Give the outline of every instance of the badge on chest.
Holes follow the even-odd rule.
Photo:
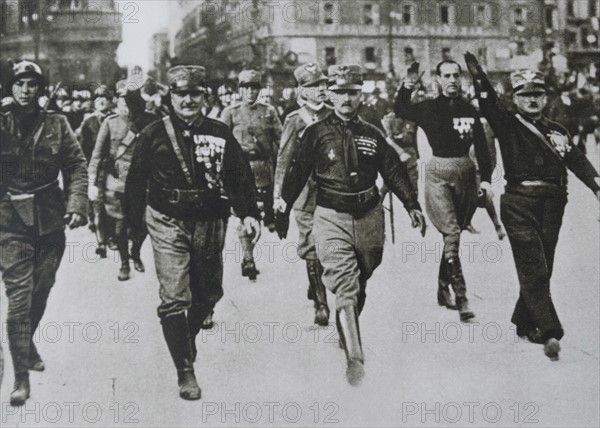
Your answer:
[[[475,119],[468,117],[463,117],[461,118],[453,118],[453,128],[460,134],[460,138],[463,139],[473,136],[473,127],[475,123]]]

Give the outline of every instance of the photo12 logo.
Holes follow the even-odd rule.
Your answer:
[[[516,402],[503,405],[497,402],[449,402],[445,403],[437,402],[402,402],[402,423],[414,424],[418,423],[455,424],[478,424],[482,425],[493,424],[525,424],[540,423],[536,417],[541,407],[535,402],[520,403]]]

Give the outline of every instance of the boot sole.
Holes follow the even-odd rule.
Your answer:
[[[560,344],[558,340],[554,339],[551,339],[545,344],[544,349],[544,354],[552,361],[558,361],[559,359]]]
[[[20,398],[14,398],[11,396],[10,402],[11,406],[15,407],[19,407],[24,405],[26,402],[26,400],[30,398],[30,391],[28,391],[27,394],[28,395],[24,398],[18,397]]]
[[[364,364],[358,361],[350,361],[346,370],[346,377],[349,384],[353,386],[357,386],[360,385],[365,375]]]
[[[190,401],[200,400],[201,398],[201,392],[202,391],[198,390],[198,394],[194,393],[186,391],[187,392],[180,392],[180,398]]]
[[[45,371],[45,365],[42,360],[38,361],[37,361],[31,364],[30,365],[28,369],[31,371],[41,372]]]
[[[466,321],[475,317],[475,314],[471,312],[467,312],[465,313],[461,313],[460,316],[460,320],[462,321]]]

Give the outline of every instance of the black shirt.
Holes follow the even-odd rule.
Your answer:
[[[585,185],[595,192],[600,189],[595,179],[599,175],[586,157],[573,143],[566,129],[562,126],[543,117],[538,122],[508,111],[499,100],[493,87],[487,79],[477,80],[475,87],[482,113],[488,121],[498,139],[503,161],[506,182],[510,185],[516,185],[523,181],[536,180],[555,182],[559,180],[565,181],[567,174],[566,168],[570,169]],[[547,144],[527,127],[526,122],[533,124],[545,137]],[[554,149],[548,148],[548,143],[554,145]]]
[[[148,205],[165,215],[182,220],[196,220],[225,218],[229,216],[231,206],[236,215],[242,219],[249,216],[259,219],[260,215],[256,202],[256,194],[254,180],[247,157],[243,152],[239,144],[225,124],[207,117],[203,117],[191,126],[174,116],[170,116],[175,131],[177,142],[192,177],[192,185],[188,182],[176,155],[163,120],[156,121],[145,128],[139,135],[139,141],[134,154],[126,188],[126,193],[131,216],[137,221],[141,221],[144,209],[145,189],[149,181]],[[188,190],[203,190],[202,196],[198,202],[183,202],[174,203],[165,198],[164,190],[168,191],[173,189]]]
[[[480,117],[476,109],[466,101],[459,97],[449,98],[442,95],[432,100],[427,100],[410,105],[411,91],[402,86],[396,99],[395,106],[395,112],[398,117],[414,122],[423,129],[427,137],[434,156],[446,158],[468,156],[471,145],[475,145],[475,152],[483,181],[490,182],[492,173],[490,156],[484,131],[480,121]]]

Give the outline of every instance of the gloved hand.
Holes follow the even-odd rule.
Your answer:
[[[280,211],[276,211],[274,216],[275,228],[278,235],[280,239],[284,239],[287,237],[287,233],[289,228],[289,213],[282,212]]]
[[[421,211],[419,210],[412,210],[408,213],[411,219],[412,227],[415,228],[419,227],[422,237],[425,237],[427,225],[424,217]]]
[[[482,79],[485,75],[482,68],[479,64],[477,58],[471,53],[468,50],[464,55],[465,60],[467,68],[472,76],[476,79]]]

